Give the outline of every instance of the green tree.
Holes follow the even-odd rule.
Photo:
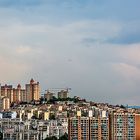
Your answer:
[[[53,136],[51,137],[49,137],[43,140],[58,140],[57,137]]]
[[[3,135],[0,131],[0,140],[2,140],[3,139]]]
[[[51,120],[55,120],[55,115],[54,114],[50,114],[49,120],[50,119]]]
[[[122,105],[119,107],[124,109],[127,108],[123,105]]]
[[[59,140],[68,140],[68,134],[66,132],[64,135],[59,138]]]

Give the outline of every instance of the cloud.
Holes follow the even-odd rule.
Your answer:
[[[132,44],[140,43],[140,30],[139,23],[140,25],[140,20],[136,20],[138,21],[132,21],[128,23],[126,22],[121,25],[122,26],[120,32],[119,31],[118,36],[114,37],[116,38],[109,39],[109,42],[115,44],[129,44],[127,45]]]
[[[117,45],[115,50],[117,51],[118,55],[118,57],[121,57],[122,61],[124,61],[126,63],[139,67],[140,63],[140,54],[139,56],[140,52],[140,43],[138,43],[136,44],[122,45]]]
[[[24,54],[29,53],[31,52],[31,48],[28,46],[21,46],[17,48],[16,47],[16,52],[20,54]]]
[[[21,63],[14,61],[12,61],[8,58],[4,57],[0,57],[0,62],[1,66],[0,69],[0,73],[1,81],[0,81],[2,84],[12,82],[10,81],[14,82],[14,80],[22,79],[22,77],[26,75],[26,72],[30,70],[30,68],[25,63]]]
[[[126,81],[130,81],[134,82],[135,80],[138,81],[140,80],[140,69],[138,67],[134,66],[124,63],[117,63],[119,64],[115,63],[117,64],[113,64],[113,67],[115,70],[116,71],[120,74],[121,77],[122,75],[122,79],[123,77]]]
[[[48,87],[72,87],[72,95],[78,95],[90,99],[92,98],[96,101],[100,102],[121,103],[120,96],[124,91],[126,95],[121,97],[124,99],[127,94],[128,98],[128,101],[131,97],[131,93],[135,91],[135,95],[138,90],[134,90],[136,89],[135,83],[140,79],[136,78],[139,74],[139,70],[134,67],[130,67],[129,63],[135,64],[136,59],[138,63],[139,54],[135,55],[139,49],[138,44],[132,45],[124,45],[110,44],[103,40],[105,40],[117,36],[121,28],[121,24],[112,22],[110,21],[97,20],[93,21],[84,21],[74,22],[61,26],[52,25],[48,24],[36,24],[30,25],[17,23],[4,28],[0,31],[4,32],[4,35],[1,34],[1,40],[3,40],[1,44],[1,50],[0,54],[4,58],[0,61],[4,60],[3,68],[4,68],[9,69],[11,66],[11,73],[3,79],[8,81],[8,77],[14,81],[14,79],[24,79],[24,81],[33,77],[41,82],[42,91]],[[85,40],[89,38],[96,40],[94,41]],[[4,69],[2,69],[2,74],[4,73]],[[106,29],[103,28],[105,24]],[[91,47],[87,47],[88,44]],[[130,58],[127,61],[126,58]],[[67,60],[73,60],[70,62]]]
[[[68,1],[64,0],[19,0],[21,1],[13,0],[1,0],[0,3],[0,10],[1,22],[8,20],[9,22],[7,23],[11,23],[10,21],[18,19],[19,21],[24,22],[29,24],[34,23],[49,23],[57,25],[63,25],[70,22],[74,21],[85,20],[100,20],[98,19],[105,20],[109,20],[122,22],[122,21],[127,23],[134,20],[138,20],[140,19],[139,12],[139,0],[135,0],[135,2],[130,1],[126,0],[121,1],[121,0],[114,1],[108,0],[104,1],[92,0],[72,0]]]
[[[10,1],[12,0],[1,0],[0,2],[0,6],[3,7],[8,7],[15,6],[13,7],[20,6],[31,6],[38,5],[41,3],[37,0],[29,0],[31,1],[27,0],[19,0],[21,1],[14,0]]]
[[[117,1],[115,2],[110,1],[102,2],[89,0],[80,2],[78,1],[49,1],[35,2],[32,7],[32,1],[25,1],[6,4],[1,5],[0,14],[1,18],[0,29],[0,51],[1,73],[0,77],[2,81],[24,81],[25,84],[32,76],[41,83],[42,91],[50,87],[72,87],[72,95],[77,95],[99,102],[107,102],[115,104],[135,103],[139,104],[139,101],[135,100],[131,95],[139,97],[139,89],[138,83],[140,82],[139,77],[139,38],[138,40],[139,32],[139,12],[135,13],[137,9],[139,11],[138,3],[132,12],[130,7],[136,5],[134,2],[130,3],[130,1],[126,7],[126,2]],[[126,24],[132,20],[134,16],[137,21]],[[126,8],[124,10],[124,4]],[[5,73],[9,73],[6,76]]]

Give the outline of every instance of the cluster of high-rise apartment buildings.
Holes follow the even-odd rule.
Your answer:
[[[11,85],[4,84],[6,85],[0,87],[0,94],[1,102],[1,106],[4,110],[9,109],[10,105],[13,103],[27,102],[28,103],[32,101],[39,101],[40,99],[40,87],[39,82],[36,82],[32,79],[31,79],[29,84],[27,84],[26,83],[25,88],[22,88],[20,84],[17,85],[17,88],[13,88],[13,86]]]
[[[69,118],[69,140],[140,140],[140,114],[129,112],[122,110],[121,110],[114,112],[106,113],[106,111],[100,111],[104,113],[96,117],[91,114],[93,113],[90,113],[88,117],[82,117],[81,115],[77,115],[77,117],[73,117]],[[93,111],[88,111],[91,112]]]
[[[32,78],[29,84],[25,84],[25,88],[21,88],[20,84],[18,84],[17,88],[13,88],[13,86],[9,85],[5,85],[0,87],[0,100],[1,98],[0,107],[0,132],[2,132],[5,139],[12,138],[16,140],[22,139],[29,140],[41,140],[47,137],[55,136],[59,139],[63,135],[68,132],[68,139],[71,140],[140,140],[140,109],[129,108],[122,106],[114,105],[110,105],[106,103],[101,103],[89,102],[76,96],[72,98],[68,97],[68,89],[64,89],[57,92],[57,96],[56,98],[55,93],[48,89],[41,99],[40,97],[40,87],[39,82],[35,82]],[[15,103],[16,105],[10,107],[10,105]]]

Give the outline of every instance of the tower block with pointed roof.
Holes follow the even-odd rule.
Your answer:
[[[32,79],[31,79],[29,84],[26,84],[26,90],[27,102],[34,101],[38,101],[40,98],[40,87],[39,82],[36,82]]]

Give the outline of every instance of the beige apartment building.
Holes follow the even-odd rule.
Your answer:
[[[40,87],[39,82],[36,82],[32,79],[31,79],[29,84],[26,84],[26,88],[24,89],[22,89],[20,84],[17,85],[17,88],[13,88],[12,85],[8,85],[0,86],[0,96],[1,98],[5,97],[9,98],[10,104],[14,102],[14,103],[23,102],[38,101],[40,98]]]
[[[13,102],[13,89],[12,85],[8,85],[6,84],[3,86],[1,86],[1,97],[8,97],[10,101],[10,103]]]
[[[40,98],[40,87],[39,82],[36,82],[32,79],[31,79],[29,84],[26,84],[26,90],[27,102],[34,101],[38,101]]]
[[[54,94],[55,93],[53,93],[48,92],[44,94],[44,98],[48,101],[53,98]]]
[[[17,87],[18,88],[13,88],[12,85],[9,85],[1,86],[1,97],[8,97],[10,102],[10,103],[17,102],[23,102],[21,101],[26,102],[27,98],[26,100],[26,96],[25,89],[21,89],[21,85],[19,83]]]
[[[9,110],[10,108],[10,101],[8,97],[4,97],[3,99],[2,97],[2,109],[5,110]]]

